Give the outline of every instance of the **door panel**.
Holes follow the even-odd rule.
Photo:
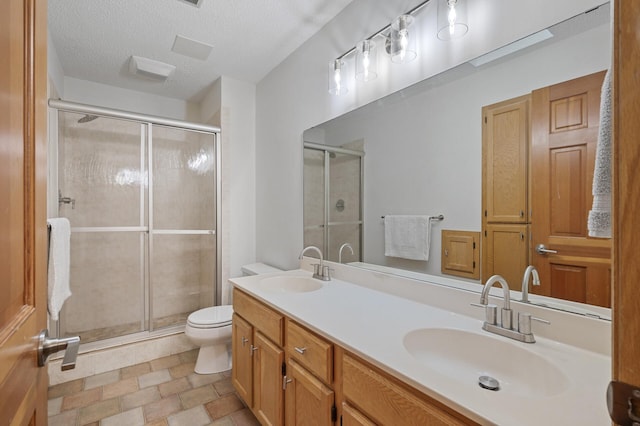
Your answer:
[[[0,419],[7,424],[32,424],[43,425],[47,424],[46,392],[48,381],[46,369],[37,367],[36,338],[40,330],[46,327],[46,258],[47,254],[46,201],[46,32],[46,2],[38,0],[18,0],[0,3],[0,56],[4,59],[0,66],[0,292],[3,296],[0,302]]]
[[[232,382],[238,394],[246,403],[251,408],[253,405],[253,366],[252,368],[253,359],[251,355],[251,348],[253,344],[252,328],[250,324],[236,314],[234,314],[232,324]]]
[[[282,386],[282,371],[281,367],[284,361],[284,351],[273,343],[259,331],[255,331],[254,336],[254,341],[257,349],[254,353],[254,408],[256,416],[262,425],[282,425],[284,416],[284,398]]]
[[[532,242],[534,247],[541,244],[557,253],[539,253],[534,249],[531,258],[540,275],[541,286],[532,288],[534,292],[549,296],[607,307],[611,306],[609,293],[612,281],[606,277],[611,265],[611,240],[587,237],[587,218],[592,202],[591,194],[599,120],[600,91],[605,72],[600,72],[534,91],[532,95],[532,222]]]

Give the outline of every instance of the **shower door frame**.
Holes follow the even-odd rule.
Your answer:
[[[108,338],[106,346],[140,340],[139,336],[154,336],[152,304],[153,290],[149,282],[153,249],[153,235],[215,235],[216,256],[214,292],[214,306],[222,299],[222,244],[220,232],[222,221],[221,192],[221,170],[220,127],[214,126],[95,106],[54,99],[49,99],[49,132],[50,140],[55,140],[55,144],[50,144],[50,158],[54,159],[56,168],[50,167],[49,177],[52,184],[48,191],[48,217],[58,217],[58,195],[58,118],[60,112],[87,114],[139,123],[141,127],[141,166],[145,166],[145,156],[147,161],[148,185],[147,203],[149,207],[146,213],[148,223],[144,225],[145,212],[141,211],[141,225],[130,227],[111,227],[107,230],[97,227],[71,228],[81,232],[139,231],[142,239],[147,235],[147,255],[144,254],[144,244],[141,244],[141,257],[143,264],[141,271],[144,296],[144,317],[142,321],[142,330],[131,334]],[[214,230],[154,230],[153,225],[153,156],[153,126],[158,126],[208,134],[212,135],[215,158],[215,211],[216,217]],[[89,343],[91,349],[97,349],[105,346],[103,339]],[[159,333],[166,331],[169,335],[175,326],[161,328]],[[57,322],[54,332],[56,336],[60,336],[60,322]],[[144,206],[144,189],[141,189],[141,206]],[[148,321],[148,328],[144,323]]]
[[[329,260],[329,230],[331,226],[340,225],[360,225],[359,240],[359,261],[362,262],[364,258],[364,158],[364,152],[310,142],[303,142],[303,169],[304,167],[304,150],[309,149],[317,151],[322,151],[324,154],[323,166],[324,184],[324,198],[323,225],[304,227],[303,232],[303,246],[304,244],[304,234],[307,229],[322,228],[323,232],[323,255],[324,259]],[[359,157],[360,162],[359,209],[359,216],[360,220],[356,221],[338,222],[329,222],[330,210],[330,153],[350,155]]]

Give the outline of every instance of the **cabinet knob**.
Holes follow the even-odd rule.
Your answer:
[[[243,348],[245,346],[248,341],[248,339],[246,337],[242,336],[241,340]]]
[[[305,351],[306,353],[307,348],[305,347],[301,348],[297,347],[294,347],[295,351],[303,355],[304,355]]]
[[[525,213],[524,214],[524,210],[521,210],[520,213],[520,217],[523,218]]]
[[[258,350],[258,347],[253,345],[251,345],[250,348],[250,353],[252,357],[253,355],[253,353]]]

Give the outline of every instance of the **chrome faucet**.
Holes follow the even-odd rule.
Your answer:
[[[349,248],[351,255],[354,255],[354,251],[352,247],[349,243],[345,243],[343,244],[342,244],[339,250],[339,255],[338,262],[341,263],[342,263],[342,252],[344,248]]]
[[[303,255],[309,250],[314,250],[318,253],[320,264],[313,264],[314,268],[313,278],[319,279],[323,281],[330,281],[330,273],[329,266],[324,266],[322,251],[318,247],[314,246],[306,246],[301,252],[298,259],[302,259]]]
[[[521,290],[522,294],[521,302],[530,303],[528,298],[529,294],[529,286],[530,276],[533,276],[533,286],[539,286],[540,282],[539,275],[536,269],[533,265],[529,265],[525,270],[523,278]]]
[[[510,306],[510,290],[507,282],[501,275],[492,275],[487,281],[484,286],[481,294],[480,303],[481,305],[485,305],[487,310],[487,322],[492,322],[494,325],[496,321],[496,305],[488,305],[488,298],[491,287],[496,283],[500,284],[503,291],[504,305],[501,311],[501,327],[509,329],[511,328],[512,320],[512,312]],[[489,318],[489,312],[493,306],[493,311],[492,318]]]
[[[510,296],[508,283],[501,275],[494,275],[488,279],[483,288],[480,299],[480,304],[473,304],[473,306],[485,307],[485,320],[482,326],[483,330],[514,339],[526,343],[534,343],[535,339],[531,329],[531,320],[534,320],[549,324],[549,322],[545,320],[533,317],[528,313],[519,312],[517,328],[512,328],[512,312],[510,304]],[[497,323],[497,306],[488,303],[489,292],[495,283],[499,283],[503,290],[504,305],[501,311],[501,324]]]

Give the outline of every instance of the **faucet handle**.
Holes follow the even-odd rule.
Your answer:
[[[314,268],[313,275],[316,276],[320,275],[320,265],[319,263],[315,263],[311,265]]]
[[[532,320],[540,322],[549,325],[550,321],[532,316],[530,313],[526,313],[520,312],[518,315],[518,331],[523,334],[531,334],[531,322]]]
[[[469,305],[476,307],[480,307],[485,309],[485,322],[492,325],[497,325],[497,305],[493,304],[484,304],[472,303]]]
[[[330,266],[326,265],[322,267],[322,274],[321,274],[324,278],[322,279],[326,280],[330,280],[330,271],[335,271],[329,267]]]

